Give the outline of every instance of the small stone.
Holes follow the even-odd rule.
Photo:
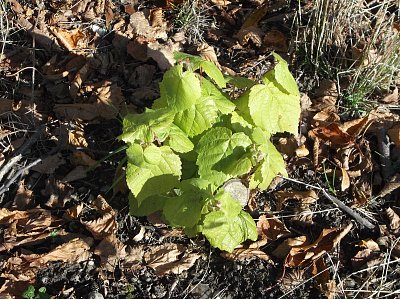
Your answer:
[[[230,195],[238,201],[242,206],[243,207],[247,205],[249,197],[249,189],[242,183],[240,179],[231,179],[226,182],[223,187],[226,192],[230,193]]]
[[[104,299],[104,296],[100,293],[96,291],[93,291],[89,293],[87,299]]]

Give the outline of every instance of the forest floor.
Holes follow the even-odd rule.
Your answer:
[[[345,298],[398,298],[400,293],[400,125],[398,89],[400,85],[400,14],[398,1],[352,1],[318,0],[314,1],[212,0],[208,1],[64,0],[35,1],[1,0],[0,116],[0,298]],[[159,97],[159,84],[165,71],[175,63],[173,54],[175,50],[198,55],[217,64],[224,73],[257,80],[273,66],[272,50],[286,59],[300,89],[302,110],[298,136],[283,134],[273,137],[273,142],[285,159],[289,178],[277,177],[266,192],[253,191],[245,208],[253,217],[259,230],[259,241],[244,244],[230,254],[211,247],[203,236],[190,239],[180,230],[164,224],[158,216],[134,217],[129,214],[128,191],[119,165],[124,159],[123,143],[116,138],[122,134],[121,119],[128,113],[141,113]]]

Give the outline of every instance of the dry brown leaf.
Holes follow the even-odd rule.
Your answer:
[[[64,183],[67,183],[82,179],[86,177],[88,168],[84,166],[77,166],[66,175],[64,177],[61,181]]]
[[[341,167],[342,176],[341,187],[341,191],[343,191],[347,190],[350,186],[350,178],[348,173],[345,169]]]
[[[23,245],[40,243],[49,237],[50,232],[59,227],[65,222],[63,220],[51,215],[50,211],[42,209],[33,209],[25,211],[10,211],[4,208],[0,210],[0,224],[4,225],[3,239],[0,242],[0,252],[11,249],[17,246]]]
[[[400,233],[400,216],[390,207],[386,209],[386,214],[389,220],[389,224],[390,230],[394,232],[396,235]]]
[[[97,161],[93,159],[87,154],[81,151],[74,151],[72,154],[71,160],[72,164],[77,166],[79,165],[93,167],[97,165],[98,163]]]
[[[117,230],[117,223],[115,218],[116,214],[112,208],[102,196],[98,195],[94,202],[94,204],[97,210],[101,215],[101,217],[95,220],[87,221],[81,221],[82,224],[91,232],[95,239],[102,239],[109,235],[114,234]]]
[[[288,44],[286,36],[281,32],[277,30],[271,30],[266,33],[263,40],[263,47],[264,47],[268,50],[273,50],[279,52],[287,53],[288,49]]]
[[[221,68],[220,63],[219,65],[218,59],[213,46],[211,46],[206,43],[203,43],[197,47],[197,51],[199,55],[200,56],[204,59],[208,61],[213,62],[217,67]]]
[[[60,28],[50,27],[51,32],[56,36],[61,45],[63,45],[67,50],[71,51],[79,47],[85,47],[82,43],[86,36],[85,35],[82,31],[78,28],[71,30],[65,30]]]
[[[334,148],[340,148],[348,146],[354,144],[354,137],[350,135],[341,128],[339,124],[335,123],[331,123],[323,127],[319,127],[314,129],[309,132],[309,136],[313,139],[318,138],[322,140],[329,145]]]
[[[274,195],[276,199],[276,204],[277,208],[276,208],[279,212],[283,207],[284,202],[289,199],[294,199],[298,201],[302,204],[310,204],[315,202],[318,200],[318,196],[315,192],[314,190],[309,190],[305,191],[278,191],[274,193]]]
[[[211,2],[215,5],[220,7],[229,5],[230,3],[231,5],[231,2],[226,0],[211,0]]]
[[[311,269],[311,274],[315,279],[319,288],[324,295],[329,299],[333,299],[336,297],[337,291],[336,283],[335,281],[330,279],[330,274],[326,265],[323,259],[321,258],[320,258],[312,262]]]
[[[395,145],[400,146],[400,124],[397,124],[388,130],[388,134],[390,138],[390,139]]]
[[[13,201],[13,208],[17,209],[18,210],[25,210],[27,206],[31,203],[32,199],[33,191],[29,190],[25,185],[24,180],[23,180],[19,182],[19,186],[16,194]]]
[[[284,237],[290,235],[291,233],[286,227],[283,222],[282,222],[277,218],[272,215],[268,214],[263,214],[265,215],[260,216],[258,221],[257,222],[257,227],[258,233],[261,238],[261,239],[265,239],[269,241],[274,241],[282,237]]]
[[[94,250],[94,254],[100,256],[101,264],[107,271],[114,272],[116,267],[118,266],[121,260],[125,258],[126,254],[126,246],[113,234],[105,237]]]
[[[71,199],[71,195],[74,190],[71,186],[63,182],[57,180],[53,177],[51,177],[46,181],[46,185],[45,188],[42,192],[43,197],[44,196],[48,196],[49,198],[46,203],[46,206],[54,208],[61,208],[65,206],[65,203]]]
[[[155,270],[156,275],[175,274],[179,274],[187,270],[192,267],[197,259],[200,258],[200,255],[195,253],[186,253],[187,248],[179,244],[168,243],[161,245],[152,247],[150,252],[145,253],[144,258],[148,266]],[[183,255],[183,257],[179,256]]]
[[[175,64],[174,52],[180,51],[181,47],[180,43],[176,43],[170,40],[165,43],[161,44],[157,41],[152,42],[147,44],[147,58],[151,58],[157,62],[158,67],[162,70],[167,70]]]
[[[399,102],[399,92],[397,87],[396,86],[392,93],[390,93],[383,98],[379,101],[386,104],[393,104]]]
[[[303,245],[292,247],[285,260],[285,266],[290,267],[294,267],[303,266],[311,262],[316,260],[322,256],[326,253],[332,250],[340,241],[352,228],[352,224],[350,223],[343,228],[324,229],[316,241],[309,245]]]
[[[73,146],[76,147],[88,147],[88,144],[86,140],[84,135],[84,131],[80,129],[74,129],[76,130],[72,130],[68,131],[68,143]]]
[[[67,243],[62,244],[49,252],[41,255],[36,254],[26,255],[21,255],[22,259],[28,262],[30,267],[41,267],[45,266],[48,262],[57,261],[61,261],[71,263],[78,263],[86,260],[90,257],[91,253],[89,251],[93,243],[93,238],[88,238],[82,239],[76,238]]]
[[[341,120],[340,119],[339,115],[338,115],[335,110],[329,107],[324,109],[323,109],[315,114],[312,120],[312,127],[317,128],[315,127],[320,127],[329,125],[331,123],[337,123]]]
[[[307,240],[307,236],[300,236],[298,237],[285,239],[281,244],[279,244],[277,248],[271,254],[281,260],[285,259],[285,258],[289,253],[292,247],[299,246],[306,244]]]
[[[72,207],[67,209],[62,217],[68,220],[74,220],[78,219],[78,218],[81,213],[83,209],[83,203],[80,203],[80,204],[72,206]]]
[[[246,27],[240,30],[235,36],[238,40],[240,44],[240,45],[244,46],[250,43],[254,44],[257,47],[261,47],[262,43],[262,39],[263,33],[261,29],[257,27],[251,26],[250,27]]]
[[[57,154],[52,155],[45,158],[38,164],[31,168],[33,170],[38,172],[42,174],[50,174],[54,173],[57,168],[62,165],[66,163],[65,159],[63,158],[61,153],[57,153]]]
[[[257,257],[263,260],[270,261],[271,261],[271,259],[266,253],[262,251],[257,249],[247,248],[235,248],[232,253],[224,252],[221,255],[225,258],[229,260],[236,261],[240,261]]]

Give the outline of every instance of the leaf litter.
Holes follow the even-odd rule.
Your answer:
[[[272,189],[253,198],[247,203],[258,220],[258,240],[238,246],[232,253],[211,254],[203,239],[188,239],[181,234],[165,233],[166,227],[161,228],[127,215],[126,200],[118,188],[113,197],[107,192],[116,186],[112,180],[121,156],[102,161],[107,154],[122,145],[115,141],[121,127],[110,125],[114,119],[130,109],[140,112],[159,96],[158,85],[164,71],[174,64],[173,52],[184,49],[215,63],[223,72],[257,78],[271,67],[264,55],[272,50],[284,53],[290,52],[293,41],[284,20],[294,11],[279,1],[272,5],[263,1],[247,1],[243,7],[236,1],[211,1],[214,5],[208,13],[214,16],[217,27],[210,24],[203,43],[188,48],[186,35],[172,30],[173,14],[171,7],[179,6],[182,1],[168,1],[167,6],[156,6],[150,0],[144,8],[133,1],[120,6],[110,1],[47,1],[38,9],[14,0],[8,13],[15,18],[15,25],[29,34],[22,39],[41,49],[33,58],[29,49],[16,51],[9,44],[1,55],[1,71],[9,85],[16,87],[12,92],[4,85],[0,102],[2,142],[8,137],[10,142],[3,152],[2,177],[3,184],[36,158],[41,158],[41,162],[26,170],[0,199],[0,223],[2,264],[0,292],[18,298],[29,285],[46,286],[50,293],[61,298],[64,286],[79,298],[86,298],[88,285],[99,288],[112,299],[118,293],[127,294],[127,286],[133,284],[138,297],[152,298],[189,296],[197,293],[192,286],[202,287],[205,294],[219,293],[236,298],[259,298],[264,295],[279,297],[286,293],[304,297],[320,294],[332,299],[335,294],[354,296],[354,287],[373,295],[375,285],[372,279],[356,273],[363,270],[377,279],[383,266],[393,269],[398,265],[400,215],[398,206],[399,116],[390,106],[398,103],[398,85],[377,100],[385,105],[351,121],[342,116],[340,88],[345,88],[346,83],[323,79],[310,90],[303,81],[305,96],[311,99],[302,111],[301,138],[281,136],[282,148],[290,177],[309,186],[282,180]],[[375,230],[366,232],[319,193],[321,186],[377,226]],[[29,142],[31,135],[16,132],[15,120],[28,127],[40,121],[46,124],[49,133],[45,139]],[[372,49],[365,53],[362,46],[358,45],[350,51],[359,65],[367,66],[380,57]],[[51,276],[62,276],[76,265],[83,274],[81,284],[65,277],[61,287],[54,283],[42,284]],[[385,283],[395,287],[398,277],[389,273],[379,285],[386,293]],[[93,142],[99,135],[108,137],[107,148],[94,147]],[[22,163],[5,168],[21,148],[24,154]],[[46,157],[45,153],[55,147],[55,143],[62,143],[58,151]],[[91,263],[95,263],[96,275],[84,268]],[[42,77],[29,70],[34,65]],[[353,282],[353,287],[344,286],[344,282]],[[140,238],[133,238],[140,228]],[[336,273],[334,262],[341,266]],[[263,283],[253,277],[264,277]]]

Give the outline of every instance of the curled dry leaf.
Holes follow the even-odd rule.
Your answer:
[[[156,275],[175,274],[179,274],[187,270],[192,267],[197,259],[200,258],[200,254],[186,252],[187,248],[179,244],[168,243],[161,245],[152,247],[150,251],[145,253],[144,258],[147,265],[155,270]]]
[[[349,231],[352,227],[352,223],[350,223],[343,228],[324,229],[321,233],[317,240],[310,244],[303,244],[299,246],[292,247],[285,260],[285,266],[290,267],[294,267],[303,266],[311,262],[316,260],[322,256],[326,253],[332,250]]]
[[[284,237],[290,235],[291,233],[286,227],[283,222],[282,222],[277,218],[274,216],[270,214],[265,214],[261,216],[257,222],[257,227],[258,233],[261,238],[261,239],[265,239],[269,241],[274,241],[282,237]]]
[[[298,237],[290,238],[286,239],[280,244],[278,246],[271,254],[281,260],[285,259],[285,258],[289,253],[292,247],[304,245],[307,240],[307,236],[300,236]]]
[[[31,203],[32,199],[33,191],[29,190],[25,185],[24,180],[23,180],[19,182],[19,186],[16,194],[13,201],[13,205],[12,206],[18,210],[25,210],[27,206]]]
[[[223,257],[229,260],[236,261],[240,261],[257,257],[263,260],[267,261],[271,261],[271,258],[264,252],[258,249],[248,248],[235,248],[232,253],[224,252],[222,254]]]
[[[94,250],[94,253],[100,257],[101,262],[101,266],[105,268],[107,271],[114,272],[115,268],[119,265],[120,261],[125,258],[126,254],[126,246],[113,234],[105,237]]]
[[[76,130],[72,130],[68,131],[68,143],[73,146],[76,147],[88,147],[88,144],[85,138],[83,129],[74,129]]]
[[[390,207],[386,209],[386,214],[389,220],[389,227],[391,231],[395,233],[395,235],[398,235],[400,232],[400,218],[399,214],[395,212],[392,208],[390,208]]]
[[[218,59],[213,46],[211,46],[206,43],[203,43],[197,47],[197,51],[200,56],[204,59],[213,63],[218,67],[221,68],[220,63],[219,65]]]
[[[110,235],[114,234],[117,230],[117,223],[115,218],[116,214],[112,208],[100,194],[94,201],[95,208],[101,215],[101,217],[95,220],[87,221],[81,221],[82,224],[91,232],[95,239],[102,239]]]
[[[240,30],[235,36],[238,40],[240,44],[240,45],[244,46],[250,43],[254,44],[257,47],[261,47],[263,38],[262,40],[263,33],[261,29],[257,27],[253,26],[252,26],[244,28]]]
[[[276,201],[277,211],[282,210],[284,202],[289,199],[294,199],[298,201],[302,204],[310,204],[315,202],[318,200],[318,196],[315,192],[314,190],[308,190],[306,191],[276,191],[274,195],[276,199]]]
[[[69,51],[71,51],[75,49],[79,46],[80,47],[86,47],[82,43],[86,36],[82,31],[78,28],[71,30],[65,30],[60,28],[50,27],[51,32],[55,35],[59,42],[63,47]]]

